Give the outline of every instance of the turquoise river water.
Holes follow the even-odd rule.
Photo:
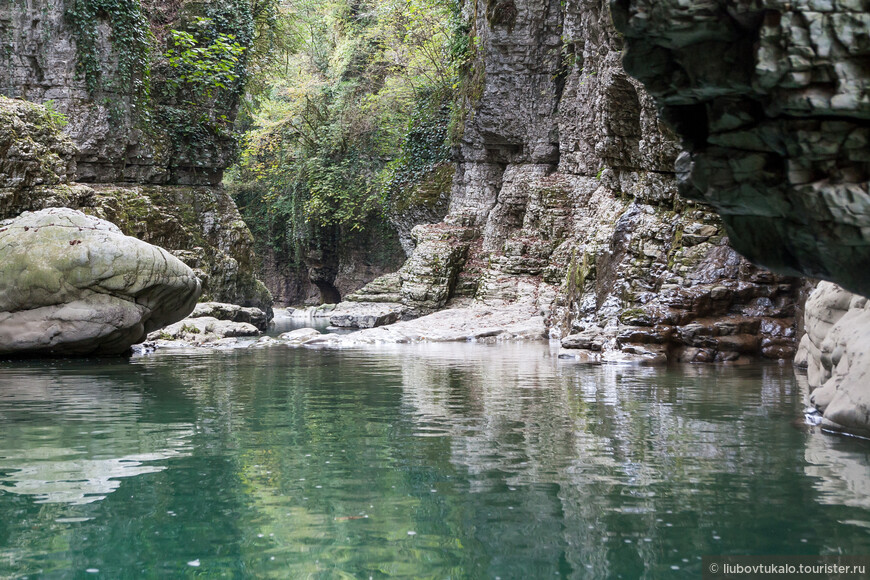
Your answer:
[[[581,366],[560,359],[545,345],[436,344],[333,351],[277,347],[231,351],[163,351],[130,359],[0,363],[0,578],[699,578],[704,554],[870,554],[870,446],[865,440],[807,432],[792,425],[801,414],[803,394],[789,365],[692,366],[658,369],[621,366]]]

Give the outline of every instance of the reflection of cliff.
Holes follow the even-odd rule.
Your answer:
[[[670,374],[653,369],[608,365],[579,369],[564,366],[547,348],[505,344],[494,347],[459,345],[425,345],[402,365],[404,401],[415,409],[421,435],[453,437],[453,460],[482,472],[495,468],[516,474],[515,484],[547,478],[582,481],[619,482],[629,475],[639,482],[656,482],[676,474],[688,476],[701,466],[672,463],[678,456],[691,455],[694,461],[733,465],[754,460],[739,449],[722,443],[748,436],[746,423],[755,416],[730,407],[735,397],[754,399],[759,405],[776,405],[788,396],[793,379],[780,367],[763,367],[755,374],[694,367]],[[676,415],[673,403],[687,404],[688,414]],[[631,437],[633,430],[644,436]],[[564,456],[577,458],[565,463]],[[506,447],[504,439],[514,442]]]
[[[88,489],[106,498],[88,503],[85,494],[55,496],[75,503],[35,503],[50,497],[0,492],[0,574],[38,573],[49,558],[57,570],[82,570],[82,553],[101,559],[100,572],[110,578],[135,577],[141,562],[160,562],[167,577],[185,576],[190,561],[202,562],[196,571],[211,578],[224,573],[266,578],[307,576],[492,577],[661,578],[700,572],[698,554],[723,551],[781,553],[796,545],[821,554],[839,549],[858,554],[868,545],[868,536],[843,531],[843,522],[870,521],[857,473],[867,456],[852,441],[812,440],[789,424],[802,404],[789,366],[641,368],[624,366],[581,367],[560,361],[546,346],[465,344],[386,345],[342,351],[274,348],[228,352],[162,352],[127,362],[18,364],[0,369],[0,414],[4,418],[1,457],[29,456],[25,466],[50,466],[34,479],[89,478],[107,487]],[[136,467],[163,471],[116,479],[119,459],[147,459],[171,455]],[[18,473],[3,460],[0,484],[12,486]],[[57,467],[80,469],[75,475],[60,474]],[[58,456],[60,447],[79,454]]]
[[[813,485],[819,494],[819,501],[825,504],[866,509],[870,509],[870,480],[868,476],[867,458],[870,453],[870,446],[865,439],[824,435],[822,430],[829,426],[823,424],[812,429],[813,435],[806,438],[806,449],[804,455],[804,473],[813,478]],[[814,386],[803,374],[797,373],[797,381],[806,399]],[[847,522],[870,528],[870,517]],[[854,511],[852,516],[857,516],[860,512]]]
[[[814,478],[814,487],[819,493],[819,501],[828,504],[870,509],[870,481],[867,462],[868,449],[866,444],[823,436],[807,437],[807,446],[805,457],[807,464],[803,469],[806,474]],[[864,520],[858,524],[870,528],[870,520]]]
[[[90,460],[81,458],[82,454],[73,449],[40,447],[37,453],[27,450],[19,454],[6,455],[0,462],[0,470],[6,473],[0,484],[0,490],[12,493],[35,496],[38,503],[84,504],[102,500],[121,485],[120,479],[164,470],[167,466],[150,463],[188,454],[184,450],[192,431],[188,431],[182,439],[166,441],[166,448],[157,452],[131,455],[110,459]],[[41,430],[41,437],[52,437]],[[146,429],[154,426],[142,425]]]
[[[418,436],[443,437],[449,441],[451,462],[459,472],[467,473],[469,497],[463,506],[478,526],[476,540],[495,546],[502,542],[524,547],[524,537],[536,537],[547,545],[566,547],[550,555],[517,547],[516,561],[545,563],[551,558],[565,557],[576,578],[610,578],[618,574],[657,577],[673,573],[672,566],[694,570],[696,553],[714,553],[726,544],[734,549],[761,549],[740,530],[773,526],[769,516],[753,521],[755,511],[765,502],[797,502],[806,510],[814,495],[810,481],[800,482],[784,476],[801,457],[789,451],[798,432],[788,426],[792,413],[772,418],[768,411],[796,399],[789,369],[770,366],[752,372],[696,367],[673,373],[616,366],[581,368],[563,366],[543,350],[501,345],[497,348],[428,345],[403,363],[403,401],[413,410]],[[698,546],[693,553],[661,553],[675,535]],[[770,473],[769,481],[761,483],[747,474]],[[767,453],[746,442],[763,439]],[[517,490],[523,490],[523,502],[517,503]]]

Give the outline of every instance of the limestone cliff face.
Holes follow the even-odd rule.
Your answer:
[[[622,39],[612,26],[605,0],[491,0],[477,3],[475,27],[481,41],[478,66],[483,72],[478,103],[466,126],[448,214],[442,223],[415,227],[416,250],[401,271],[396,290],[415,314],[428,312],[464,297],[492,305],[526,303],[532,312],[545,314],[554,336],[580,333],[562,344],[590,352],[593,359],[608,351],[642,355],[653,360],[711,361],[736,359],[745,354],[789,359],[794,353],[795,280],[774,275],[750,264],[730,247],[720,220],[709,207],[678,197],[674,165],[680,150],[676,137],[660,122],[652,99],[640,84],[625,73],[621,64]],[[379,280],[377,290],[357,296],[388,294]]]
[[[219,184],[224,168],[230,163],[234,145],[230,135],[238,98],[218,89],[210,97],[185,95],[175,89],[171,81],[172,71],[163,69],[155,57],[166,50],[167,28],[196,32],[196,19],[211,16],[219,3],[185,0],[174,2],[160,0],[120,3],[111,11],[99,8],[111,3],[66,0],[55,2],[45,0],[24,3],[4,2],[0,9],[0,94],[39,103],[49,101],[70,120],[66,132],[77,145],[78,182],[133,182],[138,183]],[[243,16],[237,13],[226,21],[232,23]],[[232,10],[235,2],[220,3]]]
[[[870,336],[870,301],[865,297],[853,294],[830,282],[821,282],[811,295],[806,305],[806,333],[801,341],[795,363],[807,367],[807,377],[811,390],[810,403],[821,412],[823,423],[830,428],[857,431],[866,436],[870,431]]]
[[[104,9],[104,3],[82,1],[7,3],[0,7],[0,94],[50,105],[48,111],[16,99],[0,99],[0,219],[15,216],[24,211],[64,205],[115,222],[125,233],[168,249],[197,272],[203,282],[205,298],[271,310],[272,296],[256,277],[257,259],[252,237],[230,196],[218,184],[233,153],[232,127],[239,92],[228,89],[200,90],[176,79],[158,54],[165,50],[169,27],[203,35],[243,31],[251,24],[242,10],[234,11],[235,3],[165,2],[120,3],[115,11]],[[215,30],[200,30],[206,21]],[[66,137],[57,132],[63,123]]]
[[[675,127],[688,151],[678,160],[682,195],[713,205],[722,216],[736,249],[776,271],[828,279],[864,296],[870,296],[870,182],[870,77],[867,65],[870,58],[870,0],[831,0],[686,2],[679,0],[613,0],[613,19],[626,38],[625,66],[654,96],[663,115]]]

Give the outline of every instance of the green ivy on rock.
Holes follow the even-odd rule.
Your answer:
[[[88,91],[94,94],[100,89],[111,88],[123,94],[135,95],[140,102],[146,102],[150,91],[150,78],[152,47],[152,37],[147,19],[143,13],[139,0],[75,0],[73,6],[67,11],[66,16],[72,25],[77,45],[77,74],[85,80]],[[99,21],[107,21],[112,30],[110,38],[114,50],[118,56],[118,67],[113,79],[115,86],[109,87],[103,84],[108,71],[104,70],[98,48]]]

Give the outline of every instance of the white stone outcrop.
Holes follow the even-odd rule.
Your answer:
[[[812,390],[809,402],[822,413],[824,422],[829,426],[870,432],[870,301],[865,297],[853,294],[830,282],[821,282],[806,303],[806,334],[801,341],[796,362],[807,367],[808,381]]]

